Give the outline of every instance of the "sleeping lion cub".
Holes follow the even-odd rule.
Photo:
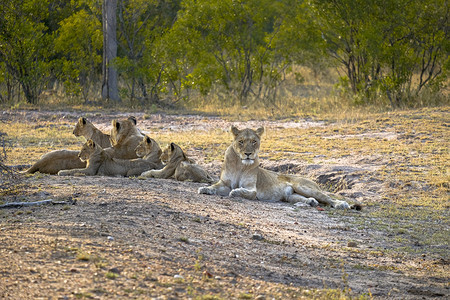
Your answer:
[[[147,177],[162,178],[166,179],[173,176],[176,180],[181,181],[186,181],[201,182],[212,183],[214,180],[203,168],[187,157],[183,150],[179,146],[172,142],[163,152],[161,155],[161,160],[167,162],[163,169],[159,170],[152,170],[142,173],[142,177]]]
[[[86,168],[66,170],[62,170],[57,173],[61,176],[81,174],[93,176],[93,175],[114,176],[135,176],[139,175],[143,172],[158,167],[158,164],[146,160],[141,158],[131,160],[114,158],[104,149],[91,140],[88,140],[83,146],[80,152],[79,156],[82,161],[87,161]],[[149,155],[151,158],[151,152]],[[159,149],[155,149],[153,151],[157,150]]]
[[[310,180],[297,176],[280,174],[259,167],[259,155],[261,135],[264,133],[264,128],[258,128],[257,130],[247,129],[240,130],[232,125],[231,130],[234,137],[234,141],[228,148],[225,153],[225,160],[223,165],[219,182],[211,186],[199,188],[198,192],[202,194],[229,196],[232,197],[241,197],[250,199],[284,201],[292,203],[302,202],[316,207],[320,203],[328,205],[335,208],[344,209],[351,208],[347,202],[334,199],[322,192],[317,184]]]

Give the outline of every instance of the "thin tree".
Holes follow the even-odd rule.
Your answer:
[[[103,0],[102,10],[103,28],[103,61],[102,70],[103,74],[102,93],[102,99],[107,100],[109,99],[116,102],[121,102],[118,91],[118,78],[117,71],[114,66],[113,63],[117,55],[117,44],[116,31],[117,23],[116,19],[117,4],[117,0]]]

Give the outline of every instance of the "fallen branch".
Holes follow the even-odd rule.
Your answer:
[[[65,201],[56,201],[52,199],[46,199],[48,200],[44,200],[33,202],[14,202],[1,205],[0,204],[0,209],[7,208],[15,208],[29,206],[41,205],[45,204],[60,205],[74,205],[76,204],[76,200],[72,200],[72,199]]]

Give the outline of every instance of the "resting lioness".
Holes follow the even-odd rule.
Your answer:
[[[173,176],[176,180],[181,181],[206,182],[211,184],[214,180],[206,171],[192,160],[188,158],[184,152],[179,146],[172,142],[163,152],[161,155],[161,160],[167,162],[163,169],[159,170],[152,170],[142,173],[142,177],[147,177],[162,178],[166,179]]]
[[[39,160],[34,163],[31,167],[23,173],[32,174],[37,172],[55,175],[61,170],[71,169],[78,168],[82,168],[86,166],[86,162],[81,161],[78,156],[79,152],[78,150],[55,150],[41,156]]]
[[[93,176],[93,175],[114,176],[134,176],[139,175],[143,172],[157,167],[156,164],[140,158],[130,160],[113,158],[107,153],[106,149],[102,149],[101,147],[91,140],[88,140],[83,146],[79,155],[80,159],[87,162],[86,168],[78,169],[62,170],[57,173],[62,176],[67,175],[72,175],[81,174]]]
[[[83,168],[86,166],[86,162],[80,160],[78,150],[55,150],[45,154],[28,169],[24,172],[30,174],[37,172],[51,174],[56,174],[61,170]],[[73,133],[76,136],[83,136],[87,140],[91,139],[103,147],[110,147],[109,135],[103,133],[84,117],[80,117],[74,128]]]
[[[112,127],[110,137],[112,147],[104,149],[112,157],[123,159],[133,159],[137,157],[135,149],[139,144],[144,136],[136,126],[136,119],[133,117],[129,117],[128,119],[119,121],[120,120],[112,120]]]
[[[234,141],[228,148],[225,153],[225,160],[223,165],[219,182],[211,186],[199,188],[198,192],[202,194],[216,195],[235,197],[241,197],[249,199],[285,201],[292,203],[301,202],[306,203],[312,206],[316,206],[320,203],[329,205],[335,208],[346,209],[351,208],[347,202],[334,199],[322,192],[317,184],[310,180],[293,175],[286,175],[263,169],[259,165],[259,155],[261,135],[264,133],[264,128],[258,128],[257,130],[247,129],[240,130],[232,126],[231,131],[234,136]]]

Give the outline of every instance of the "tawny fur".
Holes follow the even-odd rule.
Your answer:
[[[153,139],[146,135],[144,137],[135,150],[136,154],[138,157],[155,164],[155,169],[161,169],[165,166],[164,165],[161,160],[161,156],[162,152],[158,143]]]
[[[161,160],[168,161],[162,170],[152,170],[142,173],[142,176],[145,177],[164,178],[165,179],[173,177],[179,181],[205,182],[210,183],[214,181],[214,180],[203,168],[187,157],[183,150],[177,145],[172,143],[171,143],[164,151],[161,156]]]
[[[91,139],[102,148],[106,148],[111,147],[110,135],[104,133],[97,128],[89,121],[85,117],[80,117],[77,122],[73,131],[73,134],[78,137],[81,136],[85,137],[87,140]]]
[[[345,201],[334,199],[329,196],[320,190],[319,186],[311,180],[294,175],[285,175],[264,169],[259,166],[259,154],[261,137],[264,131],[262,127],[256,130],[248,129],[240,130],[232,126],[231,131],[235,139],[225,152],[225,159],[223,164],[219,182],[207,187],[202,187],[197,191],[202,194],[215,194],[223,196],[238,197],[249,199],[284,201],[292,203],[301,202],[306,203],[312,206],[316,206],[320,203],[336,208],[346,209],[350,208],[349,204]]]
[[[136,119],[133,117],[127,118],[129,119],[118,121],[120,120],[112,120],[112,127],[110,137],[112,147],[104,149],[112,157],[123,159],[132,159],[137,158],[135,149],[139,144],[144,136],[136,126]]]
[[[37,172],[49,174],[56,174],[61,170],[83,168],[86,166],[86,162],[81,161],[78,156],[79,151],[75,150],[54,150],[44,155],[25,172],[26,173],[31,174]],[[84,117],[80,117],[75,125],[73,132],[74,136],[83,136],[87,140],[91,139],[103,147],[110,147],[109,135],[103,133]]]
[[[31,174],[37,172],[55,175],[61,170],[78,168],[82,168],[86,166],[86,162],[81,161],[78,156],[79,151],[75,150],[55,150],[45,154],[28,169],[24,173]]]
[[[88,140],[83,146],[79,155],[80,159],[87,162],[86,168],[73,169],[69,170],[62,170],[57,173],[62,176],[69,175],[87,175],[91,176],[95,175],[110,176],[136,176],[145,171],[156,168],[156,164],[141,158],[128,160],[126,159],[118,159],[113,157],[104,149],[91,140]]]

